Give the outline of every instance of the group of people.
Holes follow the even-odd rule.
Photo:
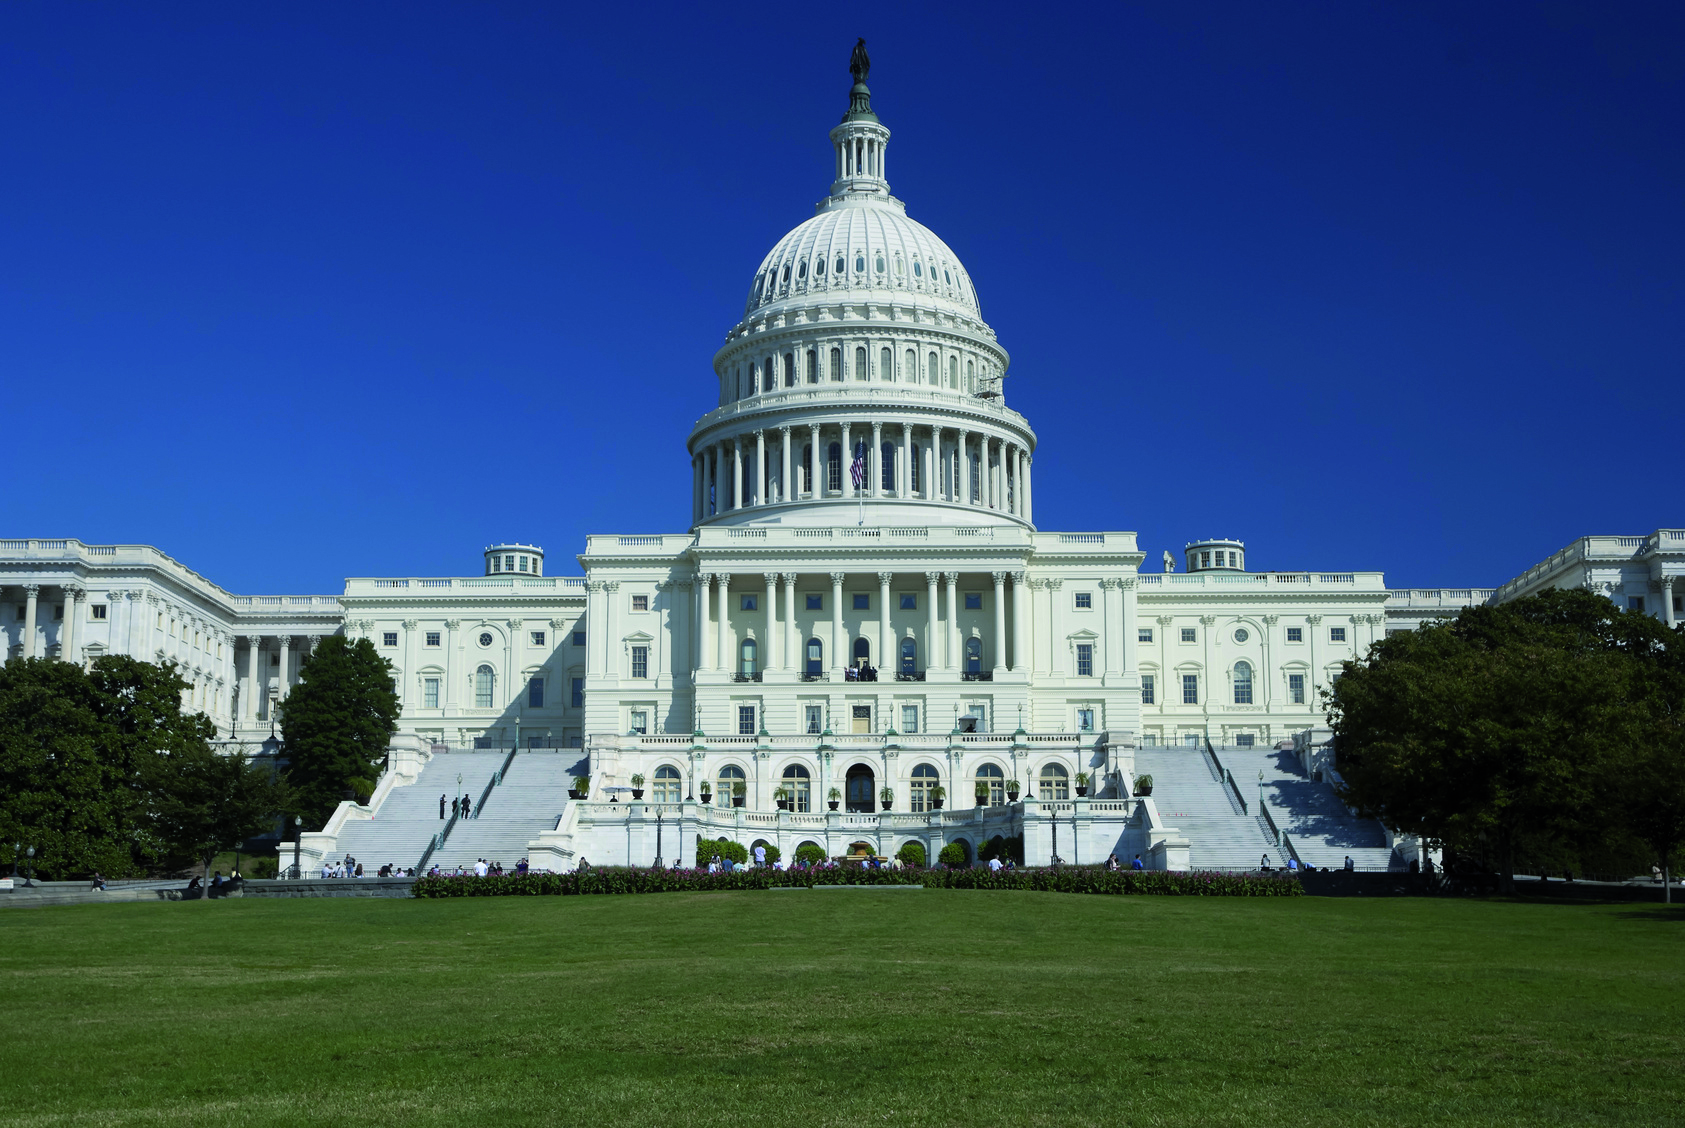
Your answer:
[[[442,821],[447,818],[447,806],[449,810],[449,817],[460,817],[464,819],[471,817],[473,807],[470,799],[467,795],[451,798],[442,793],[439,799],[439,817]]]
[[[466,867],[459,865],[452,870],[443,868],[436,864],[428,870],[427,876],[504,876],[510,873],[521,875],[529,872],[529,860],[523,856],[516,864],[513,871],[506,870],[502,863],[480,858],[471,866]]]
[[[875,682],[879,680],[877,668],[864,664],[846,667],[844,676],[846,681]]]
[[[342,860],[336,862],[324,857],[320,876],[325,879],[332,878],[362,878],[366,876],[364,865],[347,852]],[[378,868],[375,877],[414,877],[414,867],[406,869],[390,862]]]
[[[1125,868],[1115,852],[1109,857],[1105,867],[1110,871],[1116,871]],[[1142,871],[1146,868],[1139,854],[1136,854],[1129,866],[1130,870]]]

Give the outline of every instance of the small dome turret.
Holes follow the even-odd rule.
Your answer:
[[[1244,543],[1237,540],[1227,539],[1212,539],[1187,543],[1185,548],[1186,570],[1190,573],[1202,571],[1245,571]]]
[[[485,550],[485,575],[522,574],[538,576],[543,574],[542,567],[544,550],[538,546],[511,542],[487,546]]]

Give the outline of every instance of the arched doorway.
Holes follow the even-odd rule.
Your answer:
[[[856,813],[872,813],[875,809],[875,778],[871,768],[861,764],[856,764],[849,769],[846,775],[846,811]]]

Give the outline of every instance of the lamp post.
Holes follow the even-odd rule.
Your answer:
[[[663,815],[658,805],[657,822],[657,849],[654,864],[654,868],[659,869],[663,869],[662,845]]]
[[[21,855],[23,847],[21,843],[14,843],[14,850],[13,867],[11,876],[15,885],[18,874],[19,859]]]
[[[26,855],[28,859],[27,874],[24,884],[25,888],[33,888],[34,884],[32,880],[34,871],[33,860],[36,853],[36,848],[32,845],[26,847]]]
[[[294,864],[291,870],[291,879],[296,880],[301,879],[300,858],[302,817],[295,815],[295,855]]]

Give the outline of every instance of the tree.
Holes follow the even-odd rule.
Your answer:
[[[172,851],[192,857],[207,870],[218,852],[238,846],[241,842],[267,828],[285,804],[285,786],[268,764],[254,764],[244,753],[221,755],[207,750],[169,756],[169,772],[155,800],[155,822],[160,838]]]
[[[294,809],[311,826],[320,828],[343,799],[365,800],[373,792],[380,765],[398,724],[399,704],[391,666],[366,638],[354,641],[334,635],[320,642],[300,669],[299,680],[279,709],[289,764],[287,779]]]
[[[1500,865],[1505,889],[1512,889],[1517,844],[1528,836],[1559,837],[1594,833],[1612,817],[1609,781],[1618,777],[1624,752],[1638,738],[1646,670],[1667,659],[1653,619],[1622,612],[1605,599],[1580,591],[1555,591],[1503,606],[1468,608],[1457,619],[1384,639],[1361,661],[1348,663],[1327,697],[1349,803],[1390,827],[1469,851],[1490,845]]]

